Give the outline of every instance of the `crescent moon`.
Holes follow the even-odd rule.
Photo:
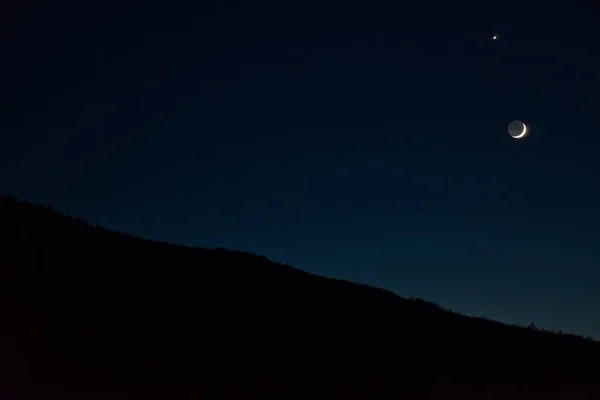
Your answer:
[[[516,139],[519,139],[524,137],[527,133],[527,127],[523,122],[523,129],[521,133],[518,135],[513,137]]]

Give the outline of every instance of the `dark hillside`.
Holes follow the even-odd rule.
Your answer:
[[[406,299],[381,289],[313,275],[256,255],[221,249],[192,248],[145,240],[90,225],[42,206],[32,205],[8,196],[0,197],[0,311],[2,335],[0,366],[7,398],[46,398],[54,394],[76,398],[251,398],[325,397],[330,398],[373,398],[383,395],[412,398],[513,399],[600,398],[595,386],[600,380],[600,347],[597,342],[572,335],[563,335],[462,316],[422,300]]]

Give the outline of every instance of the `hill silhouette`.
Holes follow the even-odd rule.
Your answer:
[[[0,395],[7,399],[52,397],[96,399],[147,398],[345,398],[578,399],[599,398],[600,344],[588,338],[504,324],[482,318],[466,317],[420,299],[406,299],[383,289],[314,275],[254,254],[222,249],[192,248],[143,239],[91,225],[45,206],[29,204],[11,196],[0,196],[0,380]]]

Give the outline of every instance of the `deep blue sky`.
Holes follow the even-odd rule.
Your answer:
[[[468,314],[600,337],[600,159],[598,149],[600,82],[599,10],[585,1],[535,7],[516,2],[389,2],[385,3],[233,2],[225,1],[179,6],[176,2],[108,5],[98,2],[26,4],[0,14],[2,67],[0,159],[0,191],[42,203],[107,227],[146,237],[189,245],[216,246],[256,252],[312,272],[377,285],[407,296],[417,296]],[[527,122],[533,135],[521,142],[510,138],[506,125],[515,118]]]

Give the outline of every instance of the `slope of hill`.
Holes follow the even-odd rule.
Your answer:
[[[63,215],[47,207],[29,204],[5,195],[0,198],[0,311],[2,335],[0,367],[7,398],[37,398],[53,393],[81,398],[248,398],[252,395],[277,398],[304,397],[375,397],[382,395],[428,398],[439,395],[466,398],[600,398],[595,385],[599,381],[600,345],[595,341],[571,335],[561,335],[455,314],[423,300],[406,299],[381,289],[313,275],[257,255],[221,249],[192,248],[145,240],[94,226]]]

